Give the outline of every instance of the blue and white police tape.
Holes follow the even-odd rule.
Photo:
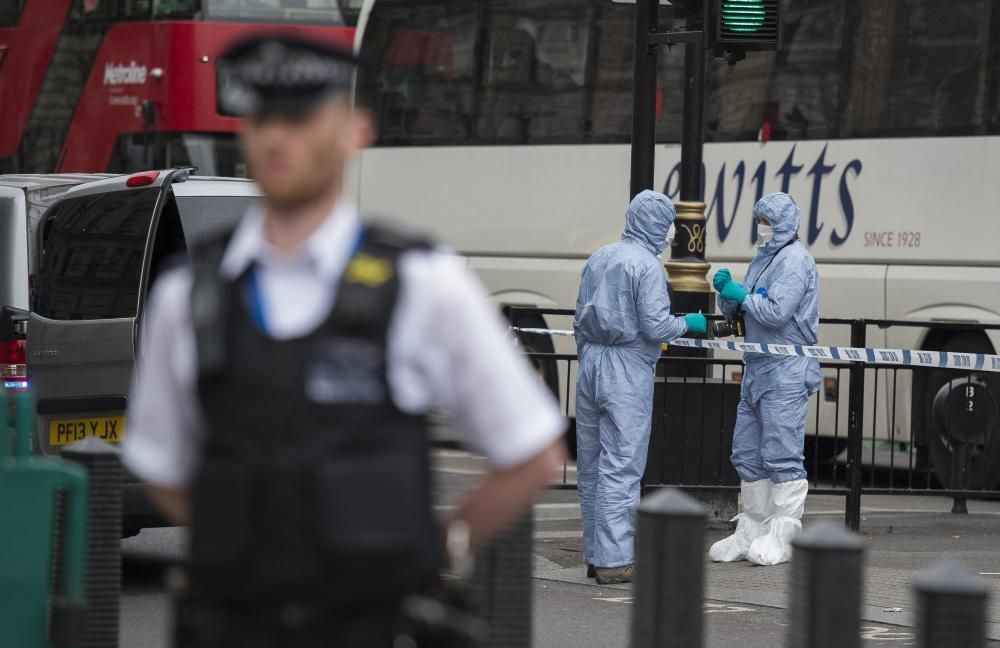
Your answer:
[[[959,369],[1000,373],[1000,355],[917,350],[794,345],[788,344],[763,344],[733,341],[678,338],[668,344],[681,347],[725,350],[743,353],[758,353],[778,356],[811,357],[821,361],[863,362],[873,365],[888,365]],[[515,331],[523,333],[573,337],[573,331],[547,329],[510,327]]]

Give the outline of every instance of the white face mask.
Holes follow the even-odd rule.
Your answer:
[[[771,242],[774,237],[774,231],[772,225],[758,224],[758,243],[761,247]]]
[[[658,258],[662,259],[663,255],[667,253],[671,247],[673,241],[676,233],[676,229],[672,223],[666,234],[665,241],[663,249],[657,257]]]
[[[666,235],[664,249],[670,248],[675,237],[676,233],[676,227],[672,223]]]

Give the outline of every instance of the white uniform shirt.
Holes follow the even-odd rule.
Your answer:
[[[388,380],[393,401],[403,411],[415,415],[439,408],[451,413],[463,442],[501,468],[519,464],[554,442],[562,433],[566,424],[554,399],[504,334],[503,322],[482,288],[457,257],[434,251],[406,252],[399,260],[400,296],[388,331]],[[167,273],[158,281],[150,297],[140,355],[127,414],[128,427],[123,447],[124,464],[139,478],[153,485],[180,489],[188,484],[198,463],[206,426],[198,395],[196,347],[190,313],[191,271],[186,267]],[[239,225],[227,249],[220,268],[224,278],[235,278],[254,262],[263,316],[268,333],[278,340],[306,335],[321,325],[331,312],[340,278],[359,236],[360,220],[355,209],[342,203],[310,238],[299,255],[290,259],[278,258],[264,239],[261,213],[252,209]]]

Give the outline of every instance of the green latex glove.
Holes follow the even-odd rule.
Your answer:
[[[719,293],[725,286],[728,283],[732,280],[731,272],[728,268],[724,268],[716,272],[713,278],[713,286]]]
[[[736,302],[738,304],[742,304],[748,295],[749,293],[743,286],[731,280],[719,291],[722,298],[728,300]]]
[[[687,326],[687,331],[689,334],[702,335],[707,332],[707,320],[702,313],[684,315],[683,318]]]

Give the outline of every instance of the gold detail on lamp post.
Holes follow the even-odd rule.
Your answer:
[[[705,217],[705,203],[699,202],[677,201],[675,205],[677,214],[675,224],[677,235],[671,247],[671,259],[665,263],[672,290],[679,292],[711,292],[711,287],[706,279],[711,266],[704,259],[707,224]]]

